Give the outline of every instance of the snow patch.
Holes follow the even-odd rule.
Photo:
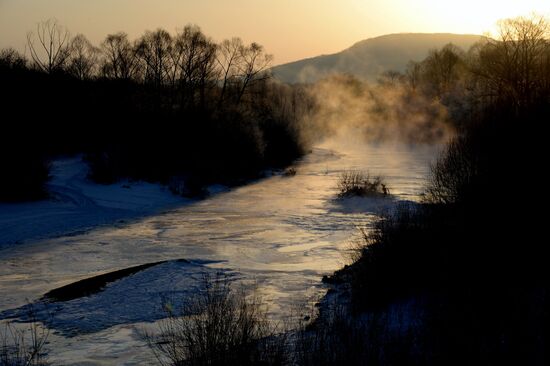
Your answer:
[[[66,337],[73,337],[78,335],[99,332],[118,325],[155,321],[167,317],[163,307],[167,300],[177,308],[199,291],[203,290],[205,277],[208,273],[212,277],[223,270],[210,268],[199,263],[180,260],[176,260],[158,264],[108,284],[100,291],[89,296],[83,296],[67,301],[60,301],[52,302],[47,299],[39,300],[33,304],[1,312],[0,319],[18,319],[22,321],[28,321],[31,306],[36,320],[45,324],[56,333]]]
[[[88,167],[82,160],[81,156],[62,159],[53,162],[51,171],[52,177],[47,186],[50,194],[50,199],[44,201],[8,204],[0,203],[0,249],[6,245],[39,239],[59,236],[74,233],[80,233],[96,226],[115,223],[117,220],[134,218],[157,213],[162,210],[179,207],[191,201],[190,200],[175,196],[167,188],[160,185],[143,182],[121,182],[109,185],[94,184],[87,179]]]

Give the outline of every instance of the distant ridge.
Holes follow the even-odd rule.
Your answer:
[[[368,39],[358,42],[349,48],[338,53],[313,57],[277,66],[272,68],[274,76],[279,80],[290,83],[307,82],[314,82],[325,76],[335,73],[347,73],[368,81],[374,81],[379,74],[388,70],[404,71],[408,62],[412,60],[419,61],[425,58],[430,50],[440,48],[448,43],[452,43],[466,51],[475,43],[484,38],[479,35],[441,33],[402,33],[400,34],[392,34]]]

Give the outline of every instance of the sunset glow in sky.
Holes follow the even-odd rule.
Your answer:
[[[275,65],[307,57],[337,52],[363,39],[391,33],[410,32],[430,32],[470,33],[479,34],[493,30],[496,20],[536,12],[542,15],[550,16],[550,0],[467,0],[455,1],[431,0],[199,0],[0,0],[0,48],[12,46],[24,52],[26,33],[34,28],[38,21],[55,18],[69,29],[72,34],[83,33],[97,46],[108,33],[125,31],[134,39],[146,31],[161,27],[173,33],[188,23],[198,24],[205,33],[218,41],[238,35],[248,42],[255,41],[265,46],[267,51],[275,56]]]

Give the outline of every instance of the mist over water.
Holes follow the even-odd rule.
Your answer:
[[[327,136],[331,139],[335,136],[340,141],[351,138],[358,144],[368,142],[375,143],[382,142],[419,144],[442,144],[454,135],[454,129],[450,120],[447,109],[437,98],[431,98],[395,80],[380,80],[378,84],[371,84],[347,75],[332,75],[308,87],[308,94],[316,105],[313,112],[305,116],[302,123],[306,141],[316,141]]]

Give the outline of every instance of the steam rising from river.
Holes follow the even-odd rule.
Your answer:
[[[339,137],[346,136],[369,142],[390,141],[412,143],[440,143],[447,140],[453,133],[447,109],[442,105],[438,99],[431,99],[401,83],[381,83],[373,86],[347,75],[333,75],[311,86],[308,90],[309,95],[315,105],[312,112],[304,118],[305,141],[317,141],[331,137]]]

